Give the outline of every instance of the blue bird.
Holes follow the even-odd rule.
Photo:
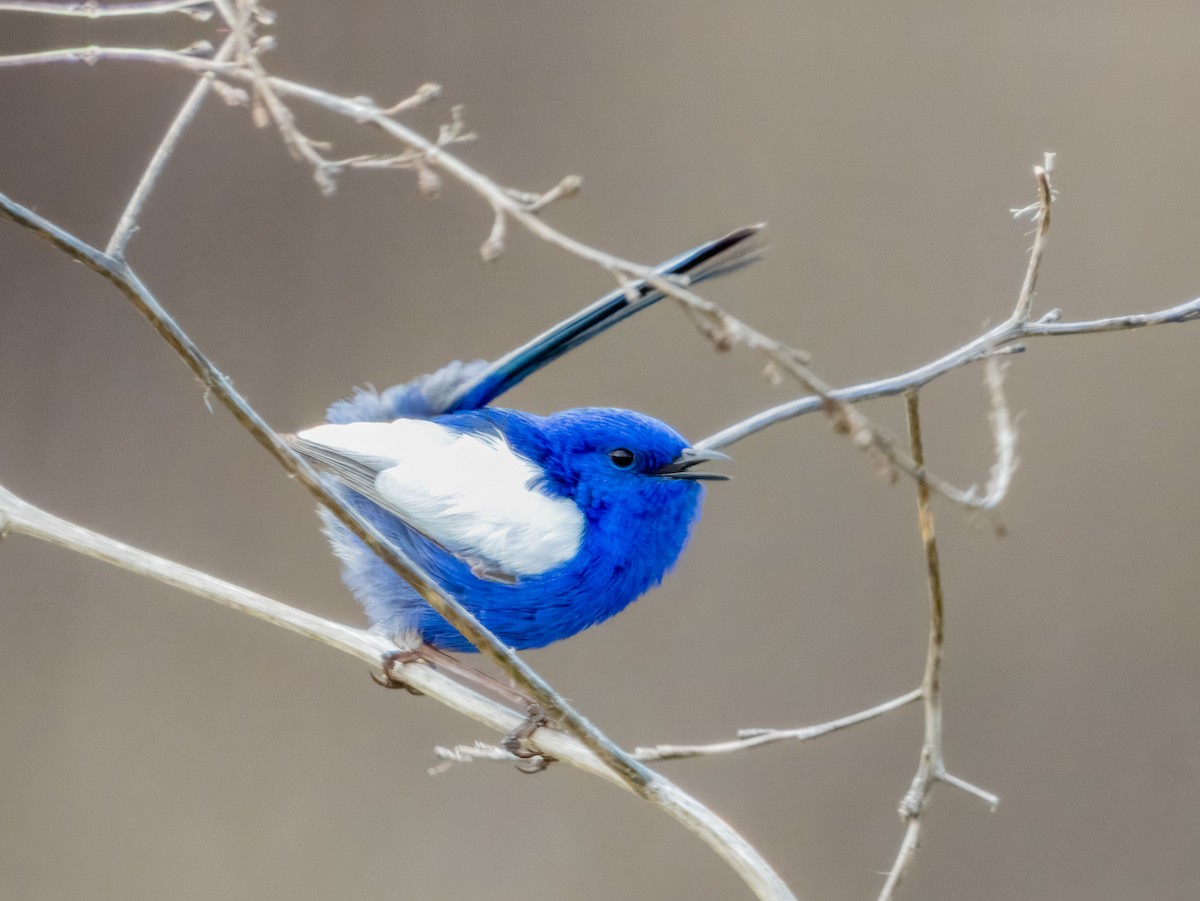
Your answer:
[[[492,400],[558,356],[663,297],[654,287],[642,283],[598,301],[494,363],[452,363],[437,372],[385,390],[363,389],[328,408],[325,424],[288,436],[294,449],[333,480],[341,497],[422,567],[502,641],[517,649],[543,647],[611,617],[662,580],[678,559],[699,511],[703,481],[728,478],[695,467],[728,457],[718,452],[695,450],[670,426],[638,412],[606,408],[572,409],[545,417],[487,406]],[[424,644],[443,651],[474,651],[474,647],[398,576],[324,510],[325,531],[343,564],[343,578],[375,626],[407,645]],[[757,257],[759,227],[750,227],[701,246],[661,265],[657,271],[692,283],[739,268]]]

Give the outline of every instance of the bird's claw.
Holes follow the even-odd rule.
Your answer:
[[[502,743],[504,749],[522,761],[516,765],[519,772],[532,774],[544,771],[555,758],[542,752],[533,745],[530,739],[539,728],[548,725],[549,721],[538,704],[530,702],[526,709],[526,718],[522,723],[506,736]]]
[[[371,673],[371,678],[376,684],[389,689],[403,689],[414,695],[421,696],[422,692],[403,680],[396,678],[393,674],[393,668],[395,664],[406,664],[423,663],[430,665],[429,661],[416,650],[395,650],[384,655],[381,673]]]
[[[552,757],[540,754],[535,754],[517,763],[515,767],[517,771],[523,774],[534,774],[539,773],[547,769],[550,763],[556,759]]]

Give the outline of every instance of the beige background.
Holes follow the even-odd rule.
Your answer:
[[[586,194],[548,215],[572,235],[649,263],[747,221],[770,220],[771,257],[709,292],[754,325],[813,352],[820,373],[840,384],[893,374],[954,348],[1011,309],[1031,238],[1006,212],[1034,198],[1030,168],[1046,149],[1058,150],[1060,202],[1038,303],[1079,319],[1168,306],[1200,293],[1200,119],[1195,4],[439,3],[280,3],[274,71],[335,91],[392,101],[429,79],[447,85],[447,102],[411,120],[431,129],[460,101],[481,138],[461,155],[508,185],[541,190],[568,172],[585,176]],[[560,768],[534,779],[482,764],[428,777],[432,746],[490,737],[428,701],[374,688],[361,665],[280,631],[23,537],[0,544],[0,897],[18,899],[739,898],[743,888],[706,848],[671,821],[619,792]],[[1021,419],[1021,467],[1000,541],[945,505],[939,511],[949,609],[946,729],[950,767],[1003,796],[996,814],[956,791],[938,791],[905,898],[1182,899],[1200,897],[1200,679],[1198,326],[1038,343],[1012,367],[1011,397]],[[355,383],[392,384],[459,357],[495,356],[611,286],[607,276],[519,233],[496,265],[477,257],[491,221],[484,203],[452,184],[431,203],[406,175],[354,174],[331,200],[244,111],[209,105],[155,194],[130,253],[150,286],[271,422],[284,430],[308,424]],[[742,725],[803,725],[869,706],[914,685],[923,659],[925,598],[911,484],[889,487],[819,419],[809,416],[737,446],[736,482],[715,487],[689,553],[667,585],[610,623],[528,659],[616,739],[627,745],[719,739]],[[359,623],[308,502],[224,412],[208,413],[195,381],[114,290],[21,230],[0,226],[0,482],[60,514],[330,617]],[[663,768],[744,830],[804,898],[873,898],[901,836],[895,808],[915,766],[921,723],[913,710],[813,744]],[[178,71],[118,64],[0,71],[0,189],[100,244],[190,81]],[[747,354],[716,355],[665,305],[531,380],[507,400],[535,412],[591,404],[636,406],[698,438],[795,392],[765,385]],[[979,369],[941,380],[925,394],[929,451],[936,469],[962,483],[985,478],[991,461]],[[92,23],[1,15],[0,53],[93,43],[180,46],[212,32],[186,19]],[[298,106],[305,129],[348,154],[385,147],[378,137]],[[894,400],[868,409],[895,427],[903,420]]]

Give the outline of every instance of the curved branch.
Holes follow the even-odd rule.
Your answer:
[[[220,62],[184,51],[127,47],[109,47],[88,46],[83,47],[0,56],[0,68],[47,64],[78,63],[92,66],[104,61],[154,62],[197,72],[227,72],[235,70],[233,64]]]
[[[997,797],[947,772],[944,761],[942,687],[941,683],[945,638],[945,613],[939,554],[928,486],[922,481],[917,481],[917,515],[920,538],[925,557],[929,602],[929,626],[926,658],[920,692],[924,708],[924,735],[917,768],[909,789],[899,805],[899,812],[906,825],[900,848],[879,896],[879,901],[891,901],[915,855],[931,789],[939,782],[951,784],[982,799],[994,809],[1000,801]],[[906,394],[906,410],[912,455],[919,465],[925,465],[918,392],[913,390]],[[1047,182],[1045,197],[1050,196]]]
[[[1170,307],[1146,314],[1131,314],[1093,320],[1061,322],[1050,319],[1021,323],[1006,322],[936,360],[895,376],[832,390],[829,394],[841,402],[853,404],[879,398],[898,396],[927,384],[953,370],[1005,352],[1022,352],[1024,347],[1013,347],[1015,343],[1032,338],[1087,334],[1101,332],[1130,330],[1168,324],[1179,324],[1200,321],[1200,297]],[[781,422],[818,411],[822,408],[822,398],[815,395],[796,399],[759,412],[695,443],[697,447],[716,449],[726,447]]]
[[[193,119],[211,90],[215,81],[215,72],[209,71],[198,80],[166,132],[125,207],[105,249],[106,254],[118,259],[124,259],[128,242],[138,227],[138,217],[158,178],[186,129]],[[232,58],[236,45],[236,36],[232,35],[226,39],[213,61],[220,64]]]
[[[721,755],[754,749],[781,742],[802,742],[812,740],[871,720],[921,699],[924,691],[920,687],[869,709],[820,724],[790,729],[740,729],[735,740],[699,745],[662,745],[635,748],[632,755],[643,761],[672,760]],[[517,758],[501,746],[477,743],[471,746],[461,745],[452,748],[438,747],[434,751],[447,765],[482,760],[497,762],[516,762]]]
[[[104,3],[93,0],[72,3],[54,2],[50,0],[0,0],[0,12],[21,12],[70,17],[78,17],[91,19],[161,14],[179,12],[204,21],[212,16],[212,0],[144,0],[140,2]]]
[[[820,724],[792,729],[741,729],[736,740],[700,745],[661,745],[635,748],[634,755],[644,761],[686,759],[695,757],[710,756],[752,749],[781,742],[800,742],[812,740],[871,720],[922,699],[923,691],[920,687],[868,709]]]

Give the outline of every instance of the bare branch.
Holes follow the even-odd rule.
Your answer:
[[[923,691],[919,688],[869,709],[820,724],[792,729],[740,729],[736,740],[704,745],[659,745],[651,747],[637,747],[633,754],[642,761],[681,759],[722,754],[751,749],[785,741],[800,742],[811,740],[866,722],[919,700]]]
[[[1200,321],[1200,297],[1159,311],[1077,322],[1036,321],[1023,324],[1008,321],[939,358],[907,372],[886,378],[832,390],[829,395],[844,403],[855,404],[870,400],[901,395],[911,390],[922,387],[953,370],[1003,353],[1024,350],[1012,344],[1029,338],[1087,334],[1096,332],[1121,331],[1160,325]],[[821,410],[823,399],[817,395],[795,399],[759,412],[697,442],[695,446],[713,449],[727,447],[778,423]]]
[[[179,12],[201,21],[205,21],[212,17],[212,0],[145,0],[141,2],[105,3],[89,0],[65,3],[46,0],[0,0],[0,12],[21,12],[93,19],[113,17],[125,17]]]
[[[1038,189],[1038,201],[1032,208],[1032,214],[1036,226],[1035,239],[1024,280],[1012,318],[1017,321],[1024,321],[1029,318],[1035,294],[1036,284],[1049,232],[1053,194],[1049,175],[1054,166],[1055,154],[1048,152],[1044,154],[1043,165],[1033,167]],[[1025,215],[1031,208],[1013,211],[1015,216]]]
[[[922,690],[918,688],[869,709],[820,724],[792,729],[740,729],[736,740],[702,745],[662,745],[635,748],[632,756],[641,761],[673,760],[726,754],[754,749],[781,742],[802,742],[812,740],[871,720],[919,700],[922,696]],[[503,747],[478,742],[472,745],[459,745],[452,748],[437,747],[434,752],[447,764],[484,760],[500,762],[516,762],[517,758]],[[445,766],[440,766],[438,772],[444,771]]]
[[[187,127],[191,123],[214,84],[215,76],[211,71],[202,76],[195,85],[166,132],[128,202],[106,247],[105,252],[116,259],[124,259],[128,242],[138,227],[138,218],[161,173]],[[223,44],[213,61],[218,64],[226,62],[232,57],[237,45],[237,37],[231,34]]]
[[[155,62],[199,72],[215,71],[220,72],[235,70],[233,64],[217,63],[207,57],[213,49],[206,43],[195,45],[195,51],[189,52],[191,48],[178,51],[125,47],[103,47],[93,46],[0,56],[0,68],[46,64],[81,63],[92,66],[104,61]]]
[[[1142,314],[1131,314],[1088,321],[1066,322],[1045,319],[1030,323],[1015,337],[1020,338],[1086,334],[1102,332],[1131,330],[1152,326],[1200,321],[1200,297],[1163,310]]]
[[[919,530],[925,557],[930,606],[927,652],[921,690],[925,714],[924,736],[917,769],[909,789],[900,803],[899,814],[908,823],[899,851],[879,896],[880,901],[891,901],[916,851],[930,790],[940,780],[966,790],[995,807],[999,800],[995,796],[947,773],[944,763],[943,743],[941,678],[945,639],[944,618],[944,599],[938,550],[928,484],[919,479],[917,483],[917,506]],[[923,467],[925,462],[917,390],[906,393],[906,408],[913,460]]]
[[[506,218],[504,210],[499,208],[494,208],[494,218],[492,228],[487,238],[480,247],[480,255],[484,262],[490,262],[502,255],[505,247],[506,227]]]
[[[922,822],[919,818],[913,818],[908,820],[900,848],[879,895],[879,901],[890,901],[894,898],[902,877],[914,857],[919,841]]]
[[[881,901],[890,901],[914,855],[918,843],[924,807],[936,762],[941,756],[941,740],[942,734],[940,681],[944,639],[944,613],[939,561],[928,485],[918,480],[917,487],[919,531],[926,558],[926,571],[930,600],[930,621],[926,662],[922,682],[922,694],[925,716],[924,737],[917,772],[900,806],[900,815],[908,823],[899,852],[879,897]],[[905,395],[911,446],[914,459],[923,465],[924,457],[919,410],[918,393],[914,390]]]
[[[575,175],[568,175],[561,179],[559,183],[541,195],[523,195],[519,192],[509,191],[510,195],[519,201],[524,203],[526,211],[536,213],[561,200],[577,196],[582,189],[582,177]]]
[[[383,115],[394,116],[430,102],[440,97],[443,89],[440,85],[433,83],[425,83],[419,87],[413,95],[400,101],[391,107],[381,111]]]

